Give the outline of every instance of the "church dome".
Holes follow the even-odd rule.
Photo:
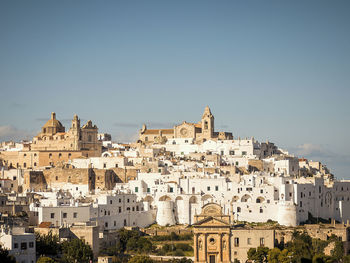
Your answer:
[[[55,112],[52,112],[51,115],[51,119],[47,121],[43,127],[42,128],[44,133],[50,133],[54,134],[58,132],[64,132],[65,130],[64,126],[61,123],[61,122],[56,119],[56,115]]]

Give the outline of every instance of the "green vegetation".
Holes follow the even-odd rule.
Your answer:
[[[35,233],[36,241],[36,251],[37,255],[44,256],[42,255],[49,256],[55,256],[60,252],[60,248],[59,239],[57,235],[53,235],[51,231],[46,235],[40,235],[39,233]]]
[[[93,257],[93,253],[90,246],[83,241],[85,240],[75,239],[61,243],[60,243],[57,235],[53,235],[51,231],[46,235],[41,235],[36,232],[36,253],[41,256],[38,261],[42,263],[53,263],[57,261],[62,262],[73,263],[82,263],[89,262]]]
[[[180,241],[191,240],[193,239],[193,235],[191,234],[178,235],[174,232],[171,232],[170,235],[154,236],[151,237],[151,240],[154,241]]]
[[[71,241],[67,241],[63,242],[61,246],[63,254],[63,260],[64,262],[73,263],[83,263],[88,262],[93,259],[93,253],[90,246],[86,244],[84,240],[78,239],[74,239]]]
[[[193,251],[193,247],[188,244],[184,243],[179,243],[175,244],[164,244],[161,249],[157,251],[157,255],[166,256],[164,255],[171,256],[185,256],[185,251]]]
[[[115,246],[105,248],[101,251],[101,255],[107,255],[117,257],[114,261],[119,263],[138,262],[153,262],[147,255],[152,254],[160,256],[184,256],[188,253],[193,253],[193,247],[185,241],[192,242],[192,235],[178,235],[172,231],[171,235],[147,237],[141,231],[120,229],[118,232],[118,238]],[[177,259],[169,262],[178,263],[188,263],[193,261],[184,258],[182,259]],[[151,242],[160,242],[163,244],[158,244],[158,248]],[[174,242],[178,242],[180,243],[167,243],[167,241]]]
[[[247,254],[249,260],[258,263],[295,263],[302,263],[306,262],[315,263],[325,263],[350,262],[350,257],[344,255],[343,243],[335,236],[331,236],[329,240],[325,241],[311,238],[308,234],[305,233],[293,232],[293,240],[278,248],[269,249],[265,247],[253,248],[250,249]],[[334,248],[331,252],[331,256],[326,256],[324,253],[324,248],[334,241]]]
[[[16,263],[16,261],[14,257],[10,256],[8,250],[4,249],[0,244],[0,262],[3,263]]]

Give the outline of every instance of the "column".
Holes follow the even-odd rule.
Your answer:
[[[205,257],[205,262],[208,262],[207,257],[207,235],[209,234],[205,233],[204,237],[205,237],[204,249]]]
[[[219,251],[220,255],[220,259],[222,263],[223,260],[223,251],[222,236],[224,234],[220,233],[220,249]]]
[[[198,245],[198,234],[196,234],[198,233],[194,234],[194,242],[195,248],[194,246],[195,254],[195,261],[196,263],[199,259],[199,253],[198,248],[199,250]]]

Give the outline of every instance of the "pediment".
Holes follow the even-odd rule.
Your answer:
[[[230,224],[226,222],[225,221],[218,218],[212,217],[208,217],[201,220],[194,224],[194,226],[201,227],[230,227]]]

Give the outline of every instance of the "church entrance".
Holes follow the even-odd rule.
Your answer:
[[[209,263],[216,263],[215,256],[216,255],[209,255]]]

